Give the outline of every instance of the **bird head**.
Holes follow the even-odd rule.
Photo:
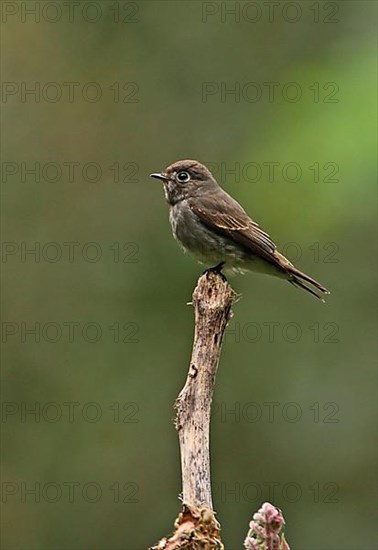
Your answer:
[[[173,205],[180,201],[213,191],[218,185],[215,179],[209,170],[202,164],[194,160],[182,160],[174,163],[169,166],[161,173],[152,173],[150,176],[163,181],[165,196],[168,203]]]

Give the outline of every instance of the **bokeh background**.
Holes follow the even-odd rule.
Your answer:
[[[273,11],[266,3],[161,1],[132,2],[2,2],[2,168],[3,226],[2,509],[2,549],[7,550],[142,550],[170,532],[179,509],[180,467],[177,437],[172,424],[174,401],[185,380],[192,342],[193,314],[188,302],[202,267],[182,252],[172,238],[161,185],[147,176],[181,158],[194,158],[210,164],[221,183],[271,235],[296,264],[333,290],[325,305],[280,280],[254,275],[233,278],[232,285],[241,296],[226,336],[217,380],[212,428],[212,473],[215,508],[222,525],[225,548],[241,549],[252,514],[268,499],[282,509],[287,522],[286,535],[293,549],[305,550],[371,550],[375,548],[375,402],[375,318],[376,68],[375,39],[376,3],[368,1],[278,3]],[[275,163],[276,171],[269,175],[269,163]],[[25,91],[36,86],[37,96]],[[39,169],[40,178],[27,170]]]

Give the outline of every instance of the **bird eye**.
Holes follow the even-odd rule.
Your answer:
[[[186,171],[181,171],[177,173],[176,177],[177,181],[181,183],[185,183],[189,181],[190,179],[190,174]]]

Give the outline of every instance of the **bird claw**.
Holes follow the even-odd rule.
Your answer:
[[[227,278],[226,277],[222,272],[223,266],[224,268],[225,262],[223,261],[213,267],[211,267],[207,269],[203,272],[203,275],[207,275],[210,273],[215,273],[220,276],[223,281],[226,282],[227,282]]]

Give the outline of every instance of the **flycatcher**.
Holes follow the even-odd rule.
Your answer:
[[[323,301],[323,295],[330,294],[328,290],[314,279],[294,267],[288,259],[278,252],[276,247],[270,236],[259,227],[233,198],[221,188],[211,173],[205,166],[194,160],[181,160],[167,167],[164,172],[151,174],[151,176],[163,181],[165,197],[169,205],[169,218],[174,236],[183,248],[191,252],[196,259],[210,268],[218,271],[239,272],[252,271],[264,273],[284,278],[297,287],[301,287]]]

